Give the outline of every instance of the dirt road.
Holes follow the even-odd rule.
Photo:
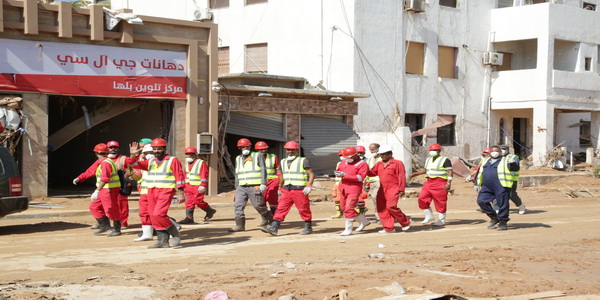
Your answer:
[[[343,289],[348,291],[350,299],[401,299],[390,295],[399,290],[375,288],[389,286],[396,281],[412,298],[435,294],[455,294],[470,298],[494,298],[545,292],[549,295],[567,295],[559,299],[600,299],[600,198],[568,198],[559,189],[583,186],[600,195],[600,179],[582,176],[562,179],[541,187],[520,189],[520,193],[528,209],[526,214],[519,216],[513,208],[507,232],[486,229],[487,217],[476,210],[475,193],[469,184],[456,181],[454,194],[450,197],[447,226],[440,228],[420,224],[422,217],[414,196],[400,201],[399,206],[414,220],[409,232],[383,235],[376,232],[381,229],[376,223],[368,226],[366,232],[340,237],[344,221],[329,219],[333,211],[331,202],[319,202],[312,206],[315,233],[308,236],[298,236],[302,223],[294,207],[275,238],[258,230],[259,217],[250,205],[246,210],[248,216],[247,231],[240,233],[226,232],[234,225],[231,195],[209,197],[208,201],[217,207],[218,213],[210,223],[184,226],[182,247],[174,249],[145,249],[150,242],[132,242],[140,228],[135,213],[130,223],[132,227],[119,237],[94,236],[89,228],[93,221],[89,215],[54,218],[0,219],[0,258],[2,269],[0,276],[0,299],[202,299],[211,291],[225,291],[231,299],[278,299],[281,295],[293,294],[298,299],[329,299]],[[88,199],[68,199],[50,198],[42,201],[52,204],[63,204],[69,212],[85,210]],[[327,194],[329,182],[320,182],[321,186],[312,197]],[[180,220],[185,212],[179,207],[170,214]],[[383,253],[383,258],[368,258],[369,254]],[[27,213],[49,211],[32,208]],[[137,207],[134,200],[130,206]]]

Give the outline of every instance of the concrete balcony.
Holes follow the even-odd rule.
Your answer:
[[[519,102],[537,100],[545,100],[547,97],[547,90],[546,75],[544,70],[532,69],[526,70],[519,70],[495,72],[492,73],[492,80],[490,97],[492,97],[492,103],[497,102]]]

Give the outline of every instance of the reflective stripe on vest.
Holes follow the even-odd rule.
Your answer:
[[[510,171],[510,175],[513,182],[518,182],[519,180],[520,171]],[[519,157],[513,154],[508,154],[506,157],[507,161],[514,157],[517,159]]]
[[[284,181],[284,185],[300,186],[304,186],[308,185],[308,174],[304,168],[304,162],[306,158],[302,157],[297,157],[293,159],[288,167],[289,160],[285,159],[281,159],[281,165]]]
[[[236,175],[238,179],[238,185],[258,185],[262,184],[261,168],[258,164],[258,155],[262,155],[262,153],[252,152],[248,158],[251,161],[244,161],[243,155],[239,155],[236,159]]]
[[[342,179],[342,177],[337,177],[336,175],[335,180],[335,182],[338,183],[340,183]],[[341,162],[340,160],[336,165],[336,170],[337,170]]]
[[[189,167],[186,167],[186,178],[185,182],[191,184],[189,185],[199,186],[204,180],[201,179],[200,174],[202,167],[204,161],[201,159],[196,159],[193,163],[190,171],[189,169],[188,171]]]
[[[102,165],[105,161],[111,165],[111,172],[109,180],[109,182],[104,185],[103,189],[112,188],[121,186],[119,177],[117,172],[117,168],[114,162],[110,159],[104,159],[98,166],[96,172],[96,186],[98,187],[101,181]]]
[[[275,165],[275,155],[273,154],[266,154],[265,160],[266,172],[268,181],[270,179],[274,179],[278,177],[276,172]]]
[[[159,168],[158,163],[156,157],[149,161],[148,168],[148,172],[146,181],[147,185],[147,188],[176,188],[177,185],[174,174],[172,172],[171,167],[174,157],[169,157],[167,161],[163,161],[162,165]]]
[[[497,168],[498,178],[501,185],[506,188],[512,188],[513,184],[512,176],[510,175],[511,171],[508,169],[508,165],[506,157],[502,157],[499,163]],[[476,185],[481,186],[482,184],[482,176],[486,163],[491,159],[487,157],[482,163],[479,172],[477,176]]]
[[[447,157],[443,156],[439,156],[436,160],[436,162],[432,162],[432,157],[428,157],[426,160],[425,166],[426,172],[426,177],[433,178],[440,178],[447,179],[448,177],[448,172],[446,168],[445,169],[444,164],[447,159]]]

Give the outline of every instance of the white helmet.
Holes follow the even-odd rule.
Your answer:
[[[148,152],[152,152],[154,151],[152,146],[149,144],[147,144],[143,147],[142,152],[144,153]]]
[[[387,145],[385,144],[380,146],[378,152],[376,153],[380,154],[390,152],[392,152],[392,148],[391,145]]]

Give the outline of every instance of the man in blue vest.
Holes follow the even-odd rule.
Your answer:
[[[491,229],[497,226],[496,230],[507,230],[507,223],[509,220],[509,200],[511,189],[513,184],[512,173],[518,170],[518,164],[514,159],[500,156],[500,146],[491,146],[490,157],[485,159],[482,163],[476,179],[476,184],[481,187],[477,200],[478,204],[491,220],[487,227]],[[493,208],[490,202],[496,198],[499,208],[498,214]]]
[[[245,231],[245,222],[246,220],[244,210],[248,199],[260,215],[267,219],[269,224],[273,221],[273,214],[267,209],[263,194],[267,187],[267,175],[264,157],[261,153],[250,151],[252,144],[248,139],[242,138],[237,143],[237,147],[243,153],[236,158],[235,177],[235,185],[236,189],[234,202],[235,220],[236,224],[235,228],[229,230],[233,232]]]
[[[284,221],[293,204],[297,207],[301,217],[304,221],[304,227],[300,234],[304,235],[312,233],[312,214],[310,208],[309,195],[312,189],[312,185],[315,176],[306,158],[299,156],[299,144],[293,141],[289,141],[283,146],[286,150],[287,158],[281,160],[281,165],[283,176],[280,182],[280,190],[281,195],[278,207],[273,219],[271,225],[266,228],[261,228],[262,231],[277,236],[279,224]]]

